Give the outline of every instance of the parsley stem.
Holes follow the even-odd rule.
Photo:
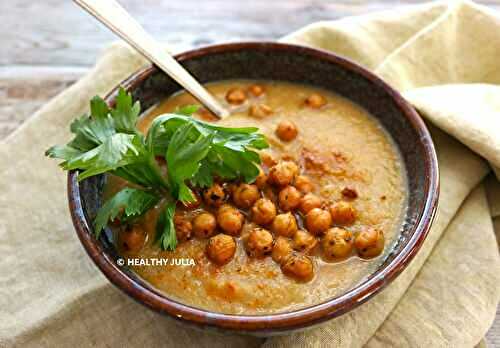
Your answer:
[[[152,173],[160,184],[161,184],[161,188],[167,192],[167,193],[171,191],[170,190],[169,184],[165,177],[163,176],[159,167],[153,155],[152,155],[150,156],[149,157],[148,164],[150,168]]]

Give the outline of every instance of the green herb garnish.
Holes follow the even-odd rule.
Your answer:
[[[192,114],[198,110],[197,106],[188,106],[178,109],[172,114],[161,115],[154,120],[146,135],[141,134],[136,127],[141,109],[138,102],[133,103],[131,95],[121,88],[116,99],[116,106],[110,109],[103,99],[96,96],[90,101],[90,115],[85,115],[72,122],[70,129],[75,137],[66,145],[53,147],[46,151],[47,156],[64,160],[59,165],[65,170],[79,170],[79,181],[98,174],[109,173],[120,177],[134,184],[134,188],[125,188],[110,199],[101,207],[94,222],[95,232],[97,238],[110,220],[120,216],[120,221],[129,222],[137,218],[162,201],[166,202],[157,224],[157,239],[162,249],[169,250],[175,249],[177,243],[173,218],[177,201],[188,203],[196,200],[191,188],[202,188],[212,186],[214,176],[226,180],[240,179],[249,183],[253,182],[259,173],[260,156],[254,151],[269,147],[264,137],[255,127],[239,128],[221,127],[192,118]],[[167,163],[167,174],[162,173],[157,161],[157,157],[162,157]]]

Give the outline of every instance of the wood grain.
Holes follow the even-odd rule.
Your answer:
[[[338,0],[257,0],[245,1],[223,0],[120,0],[121,4],[130,12],[157,38],[180,50],[216,42],[257,39],[275,39],[315,21],[331,19],[412,4],[422,3],[422,0],[403,1],[399,0]],[[0,52],[0,65],[48,65],[53,66],[64,65],[89,66],[93,64],[98,53],[114,36],[105,28],[69,0],[2,0],[0,4],[0,30],[3,49]],[[500,0],[478,0],[493,7],[500,8]]]
[[[0,139],[4,138],[15,130],[38,109],[51,98],[76,81],[88,69],[82,68],[61,68],[41,67],[15,67],[0,67]]]
[[[0,41],[4,49],[0,51],[0,140],[13,132],[41,106],[58,93],[76,81],[94,63],[95,59],[105,45],[116,38],[93,19],[68,0],[10,0],[0,2]],[[172,45],[177,51],[217,42],[255,39],[260,40],[275,39],[312,22],[385,9],[401,5],[405,6],[423,2],[419,0],[402,1],[398,0],[379,0],[375,1],[349,0],[336,1],[326,0],[255,0],[246,2],[226,0],[119,0],[157,38]],[[500,347],[500,310],[497,310],[497,318],[487,335],[488,347]],[[500,10],[500,0],[485,0],[479,2]]]

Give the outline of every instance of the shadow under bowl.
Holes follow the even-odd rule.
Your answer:
[[[113,284],[139,302],[158,312],[166,314],[183,323],[200,328],[209,328],[221,331],[265,336],[282,334],[312,326],[346,313],[371,298],[395,278],[409,263],[418,251],[428,233],[436,210],[439,192],[438,168],[435,150],[429,133],[420,117],[401,95],[376,76],[357,64],[328,52],[300,46],[278,43],[236,43],[211,46],[176,55],[177,60],[202,83],[232,79],[259,79],[285,81],[316,86],[339,94],[363,107],[378,119],[392,137],[401,154],[408,176],[408,207],[399,239],[392,250],[377,270],[352,289],[342,295],[312,306],[288,312],[268,315],[231,315],[195,308],[181,303],[156,290],[127,268],[117,264],[118,254],[113,244],[111,230],[106,230],[97,241],[93,233],[92,222],[100,205],[105,175],[96,176],[78,183],[76,171],[70,172],[68,178],[69,206],[76,231],[88,254],[103,273]],[[152,65],[136,73],[120,84],[132,93],[134,100],[139,100],[144,110],[152,106],[181,89],[179,85]],[[113,106],[118,90],[118,86],[107,96],[106,101]]]

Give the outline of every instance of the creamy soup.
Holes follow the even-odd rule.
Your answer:
[[[236,245],[233,257],[222,262],[213,262],[218,255],[210,257],[209,238],[193,234],[186,241],[181,238],[175,251],[162,251],[155,242],[155,227],[158,209],[151,210],[138,223],[147,237],[138,248],[131,248],[127,242],[125,229],[116,229],[119,252],[127,259],[183,259],[184,265],[139,265],[131,267],[138,275],[167,296],[189,305],[220,312],[238,314],[262,314],[288,311],[319,303],[341,294],[352,288],[376,269],[397,239],[406,205],[405,171],[396,147],[379,123],[363,109],[344,98],[324,90],[302,85],[280,82],[238,80],[209,84],[206,88],[233,112],[229,118],[218,121],[202,110],[196,113],[196,117],[227,126],[256,126],[267,138],[271,148],[261,151],[263,176],[273,176],[272,167],[284,162],[297,164],[298,172],[285,195],[279,185],[259,183],[257,194],[275,203],[276,215],[292,213],[276,223],[252,218],[257,212],[245,204],[257,204],[251,198],[253,191],[236,191],[237,183],[222,183],[228,205],[238,203],[244,222],[241,231],[232,234]],[[166,99],[142,117],[139,128],[145,132],[154,118],[161,114],[172,112],[178,107],[197,103],[189,94],[181,93]],[[195,217],[206,211],[218,218],[217,208],[204,203],[193,209],[178,208],[178,213],[186,223],[184,227],[193,228]],[[290,247],[298,257],[307,257],[305,268],[296,270],[297,262],[281,258],[278,248],[283,246],[285,255]],[[115,192],[125,184],[121,180],[113,177],[108,181],[107,194]],[[295,217],[296,227],[278,234],[279,223]],[[302,202],[309,191],[309,197],[319,198],[318,215],[309,216],[308,202],[315,208],[315,199]],[[375,249],[365,249],[363,242],[375,237],[380,239]],[[212,236],[224,232],[219,221]],[[265,231],[249,237],[256,227]],[[328,230],[320,226],[325,220]]]

